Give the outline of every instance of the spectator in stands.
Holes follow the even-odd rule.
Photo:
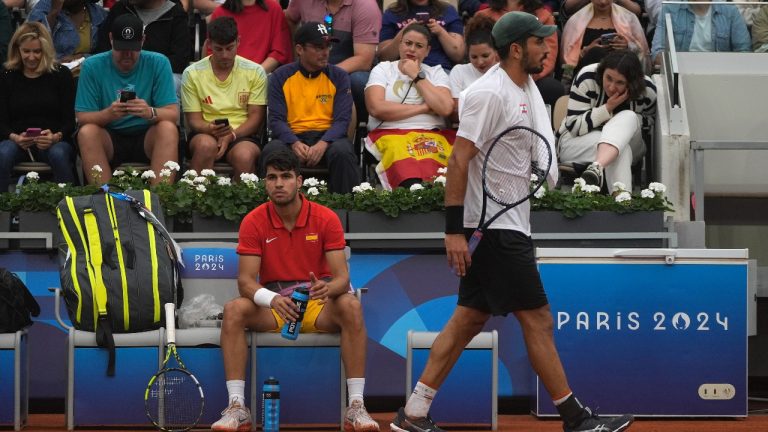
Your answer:
[[[564,22],[579,11],[586,5],[591,3],[591,0],[562,0],[561,9],[560,8],[561,20]],[[644,11],[644,0],[613,0],[613,3],[626,9],[636,15],[637,19],[641,17]]]
[[[324,24],[317,22],[307,22],[299,27],[295,35],[295,51],[298,58],[296,62],[280,67],[270,75],[268,92],[269,124],[273,140],[265,146],[261,159],[265,160],[273,152],[289,148],[298,156],[302,164],[308,167],[314,167],[324,163],[329,168],[329,191],[348,194],[360,180],[357,157],[347,133],[352,111],[349,76],[342,68],[328,63],[332,44],[337,41]],[[266,172],[263,166],[260,173]]]
[[[182,81],[182,104],[188,129],[192,132],[188,138],[192,155],[191,168],[197,171],[212,168],[215,161],[225,157],[234,170],[234,179],[238,181],[241,173],[256,173],[255,163],[260,152],[258,135],[262,128],[266,112],[267,75],[260,65],[237,55],[239,41],[237,24],[233,18],[225,16],[211,20],[208,26],[208,44],[213,54],[185,68]],[[228,119],[223,124],[219,119]]]
[[[330,54],[329,62],[339,67],[349,73],[352,95],[359,118],[366,118],[364,91],[374,61],[382,23],[381,10],[375,0],[292,0],[286,11],[287,18],[294,26],[308,21],[323,22],[329,30],[332,36],[339,39],[339,43],[335,44]]]
[[[374,68],[366,88],[366,103],[370,115],[368,126],[371,131],[365,140],[367,149],[381,162],[375,167],[384,188],[408,187],[437,176],[437,170],[447,165],[456,131],[446,128],[445,120],[453,111],[454,102],[451,95],[449,78],[441,66],[429,66],[423,63],[430,50],[430,31],[424,24],[413,22],[403,30],[399,50],[398,61],[382,61]]]
[[[0,73],[0,192],[7,192],[13,165],[23,161],[39,161],[48,163],[52,169],[55,182],[74,183],[74,150],[70,140],[75,128],[74,103],[74,81],[68,68],[56,63],[52,40],[48,31],[41,23],[24,23],[15,31],[10,44],[10,50],[4,71]],[[38,128],[35,133],[30,128]]]
[[[750,36],[745,23],[737,8],[733,5],[713,3],[714,4],[671,4],[663,6],[661,16],[657,23],[652,45],[651,56],[656,64],[660,64],[661,60],[659,53],[665,49],[666,43],[666,20],[662,17],[666,14],[670,14],[675,42],[675,47],[678,51],[703,52],[751,52],[751,43]]]
[[[449,78],[450,80],[451,94],[454,100],[454,104],[451,121],[458,122],[458,100],[460,93],[492,67],[499,62],[499,57],[494,47],[491,32],[494,24],[494,20],[478,13],[466,25],[466,39],[467,53],[470,63],[456,65],[450,72]]]
[[[332,210],[304,198],[300,192],[302,184],[298,157],[290,151],[283,150],[271,154],[266,161],[265,189],[270,200],[250,212],[241,223],[237,251],[239,258],[238,289],[241,296],[225,304],[221,334],[221,344],[229,401],[221,419],[211,426],[214,431],[249,431],[252,423],[250,412],[245,406],[245,386],[247,354],[245,331],[278,332],[286,322],[295,321],[300,315],[290,297],[295,289],[302,286],[309,288],[310,299],[303,317],[301,333],[341,332],[341,349],[347,383],[348,405],[342,430],[352,432],[378,432],[379,426],[366,411],[363,398],[365,382],[366,330],[360,302],[351,291],[345,252],[345,239],[339,218]]]
[[[189,64],[191,51],[191,40],[188,25],[188,16],[181,5],[170,0],[120,0],[111,8],[103,25],[103,29],[111,29],[114,21],[121,15],[130,14],[139,18],[142,22],[145,29],[145,42],[142,48],[145,51],[151,51],[163,54],[169,59],[173,73],[176,74],[177,88],[180,83],[180,75]],[[111,49],[110,40],[106,31],[101,31],[96,52],[103,52]]]
[[[637,17],[622,6],[617,5],[613,0],[591,0],[591,2],[569,18],[563,31],[561,48],[563,68],[563,80],[567,85],[583,65],[599,62],[606,53],[615,50],[629,49],[637,55],[643,65],[647,68],[647,59],[649,51],[645,34]]]
[[[465,48],[463,33],[463,23],[455,8],[451,5],[440,0],[398,0],[383,13],[382,26],[378,51],[379,58],[384,61],[394,61],[398,59],[404,30],[410,23],[417,22],[426,25],[430,32],[430,46],[429,54],[424,60],[424,64],[430,66],[441,65],[447,72],[456,64],[464,62]]]
[[[4,3],[0,1],[0,59],[5,59],[8,53],[7,51],[9,42],[13,33],[10,14],[8,9]]]
[[[29,14],[36,4],[38,0],[1,0],[9,10],[18,9],[23,10],[25,14]]]
[[[768,52],[768,5],[761,7],[757,14],[754,15],[752,29],[752,47],[755,52],[763,53]]]
[[[589,164],[581,176],[587,184],[601,186],[604,171],[609,189],[612,193],[616,189],[615,182],[622,182],[630,191],[632,187],[631,166],[642,159],[646,149],[641,134],[642,118],[654,116],[656,105],[656,90],[652,80],[644,74],[642,65],[636,55],[629,51],[614,50],[607,54],[600,63],[584,66],[574,80],[568,103],[568,113],[558,132],[559,138],[559,161]]]
[[[76,115],[80,126],[77,136],[83,168],[88,181],[108,182],[111,177],[110,165],[117,166],[124,162],[150,162],[154,173],[159,173],[166,161],[178,161],[178,134],[177,125],[179,113],[169,59],[165,55],[141,49],[144,38],[142,21],[130,12],[119,16],[112,22],[109,35],[113,47],[111,51],[91,56],[83,63],[78,85],[75,104]],[[103,170],[99,180],[91,177],[91,168],[98,164]],[[161,181],[159,175],[152,182]]]
[[[556,33],[544,38],[550,51],[544,61],[544,69],[539,73],[532,76],[546,104],[553,106],[558,98],[564,95],[566,90],[562,84],[553,77],[558,56],[558,34]],[[540,0],[489,0],[489,8],[478,11],[476,16],[489,16],[495,23],[502,16],[511,11],[522,11],[536,16],[540,22],[546,25],[557,25],[554,17],[550,11],[546,8]]]
[[[107,16],[107,11],[98,4],[85,0],[39,0],[26,20],[33,22],[40,22],[46,25],[52,34],[57,57],[60,62],[65,63],[90,55],[96,46],[102,24]]]
[[[238,32],[240,34],[237,54],[244,58],[260,64],[268,74],[281,65],[292,61],[291,33],[283,11],[278,3],[274,0],[226,0],[222,5],[215,9],[211,15],[211,20],[224,16],[230,16],[237,22]],[[208,52],[211,53],[211,47],[208,45]]]

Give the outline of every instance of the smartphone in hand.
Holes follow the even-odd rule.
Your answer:
[[[132,90],[121,90],[120,93],[120,102],[124,103],[128,101],[136,98],[136,92]]]
[[[416,18],[419,22],[423,24],[427,24],[429,22],[430,16],[429,12],[418,12],[415,14]]]
[[[229,122],[228,118],[219,118],[212,121],[217,125],[223,125],[228,126],[229,124]]]
[[[41,128],[27,128],[26,133],[26,137],[36,137],[40,136],[42,131]]]
[[[600,36],[600,44],[603,45],[609,45],[618,34],[616,33],[607,33]]]

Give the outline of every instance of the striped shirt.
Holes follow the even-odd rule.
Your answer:
[[[582,68],[571,87],[568,104],[566,118],[559,128],[558,136],[568,132],[573,136],[581,136],[600,128],[614,116],[606,109],[605,104],[609,98],[600,84],[596,72],[598,64],[592,64]],[[656,110],[656,88],[651,78],[646,76],[645,81],[646,89],[642,97],[624,103],[614,110],[614,115],[623,109],[629,109],[645,117],[653,117]]]

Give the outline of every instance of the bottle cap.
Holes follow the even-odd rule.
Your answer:
[[[270,376],[267,380],[264,381],[264,384],[279,384],[279,381],[274,377]]]

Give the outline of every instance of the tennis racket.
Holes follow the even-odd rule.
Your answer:
[[[526,201],[543,186],[552,163],[553,156],[549,143],[545,137],[533,129],[523,126],[513,126],[501,132],[490,145],[483,162],[482,173],[483,201],[479,225],[470,238],[468,244],[468,253],[473,254],[483,236],[483,232],[498,218],[509,210]],[[502,209],[485,221],[489,198],[500,205]],[[536,179],[532,181],[532,173],[536,174]]]
[[[172,302],[165,304],[167,347],[165,358],[160,370],[150,379],[145,392],[145,408],[147,416],[159,430],[172,432],[179,431],[187,431],[195,427],[202,416],[204,405],[204,395],[199,381],[188,371],[177,352],[175,342],[175,306]],[[169,367],[168,363],[172,356],[179,367]]]

